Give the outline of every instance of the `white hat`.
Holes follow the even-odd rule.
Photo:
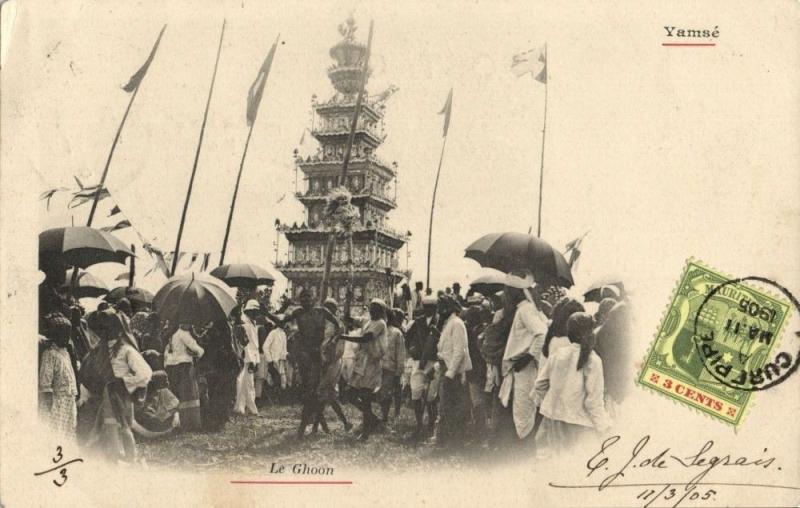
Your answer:
[[[533,277],[530,273],[526,273],[523,277],[510,273],[506,275],[504,283],[506,286],[519,289],[527,289],[533,287],[535,283],[535,281]]]
[[[371,306],[372,304],[376,304],[382,306],[385,310],[387,307],[387,306],[383,299],[377,298],[373,298],[370,302]]]
[[[261,309],[259,304],[256,300],[252,299],[251,299],[247,301],[245,306],[244,311],[252,311],[250,310],[260,311]]]
[[[324,305],[327,305],[338,306],[338,302],[333,298],[331,297],[325,298]]]

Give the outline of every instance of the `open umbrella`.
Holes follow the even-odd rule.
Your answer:
[[[247,263],[224,264],[211,271],[210,275],[223,281],[231,287],[235,287],[252,288],[259,285],[272,285],[276,278],[267,270],[257,265]]]
[[[180,276],[169,279],[154,297],[153,302],[154,309],[162,319],[166,319],[175,324],[188,324],[198,326],[202,326],[219,319],[225,319],[236,305],[236,301],[231,295],[232,289],[223,282],[214,278],[199,278],[193,273],[188,276]]]
[[[91,297],[99,297],[109,292],[108,288],[104,282],[92,274],[84,270],[78,269],[78,273],[75,286],[72,290],[72,294],[78,298]],[[64,287],[68,287],[72,279],[72,268],[67,271]]]
[[[125,263],[125,259],[133,254],[125,244],[110,233],[88,227],[62,227],[45,230],[39,234],[39,255],[53,256],[61,260],[65,265],[83,268],[99,263],[108,262]]]
[[[153,301],[154,295],[148,291],[137,287],[120,286],[113,289],[106,295],[105,300],[109,302],[116,302],[123,298],[127,298],[131,303],[141,305],[150,305]]]
[[[501,272],[493,270],[491,272],[476,278],[470,284],[470,288],[476,292],[488,297],[493,295],[504,288],[505,275]]]
[[[485,267],[493,268],[505,272],[516,270],[530,270],[537,281],[550,279],[565,287],[571,287],[574,283],[569,265],[561,254],[545,241],[527,234],[512,232],[487,234],[472,243],[465,251],[465,257],[473,259]]]
[[[607,277],[608,278],[600,279],[591,285],[584,294],[585,301],[590,302],[600,302],[608,293],[615,294],[615,299],[618,299],[625,294],[625,288],[623,282],[617,278]]]

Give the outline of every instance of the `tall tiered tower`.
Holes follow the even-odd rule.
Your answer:
[[[328,68],[328,75],[336,92],[328,101],[318,102],[315,96],[312,100],[312,120],[311,133],[320,145],[317,153],[304,159],[295,153],[295,163],[304,175],[304,189],[295,195],[305,208],[305,221],[300,225],[277,224],[278,231],[286,236],[288,243],[288,260],[276,266],[289,280],[291,294],[296,297],[302,289],[309,289],[316,297],[320,296],[328,234],[322,223],[327,193],[334,187],[340,174],[363,70],[366,46],[355,39],[356,26],[352,17],[338,27],[343,39],[329,51],[335,63]],[[370,97],[365,92],[353,143],[346,185],[352,195],[351,203],[359,209],[360,220],[353,230],[353,310],[355,315],[372,297],[382,298],[389,302],[393,288],[399,276],[397,272],[397,252],[407,240],[407,236],[387,227],[387,213],[396,207],[395,194],[396,163],[388,164],[376,156],[375,151],[385,139],[383,119],[385,99],[394,91],[393,87],[383,93]],[[338,242],[334,252],[328,294],[342,303],[346,295],[348,271],[348,254],[345,242]]]

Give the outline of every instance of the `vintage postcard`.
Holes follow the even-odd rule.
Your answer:
[[[0,506],[339,506],[794,507],[800,502],[800,263],[800,7],[797,2],[677,2],[409,1],[4,1],[0,11]]]

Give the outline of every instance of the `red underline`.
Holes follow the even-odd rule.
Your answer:
[[[252,484],[293,485],[349,485],[353,484],[353,481],[288,481],[266,480],[231,480],[230,484]]]
[[[714,43],[662,43],[662,46],[673,47],[713,47],[717,45]]]

